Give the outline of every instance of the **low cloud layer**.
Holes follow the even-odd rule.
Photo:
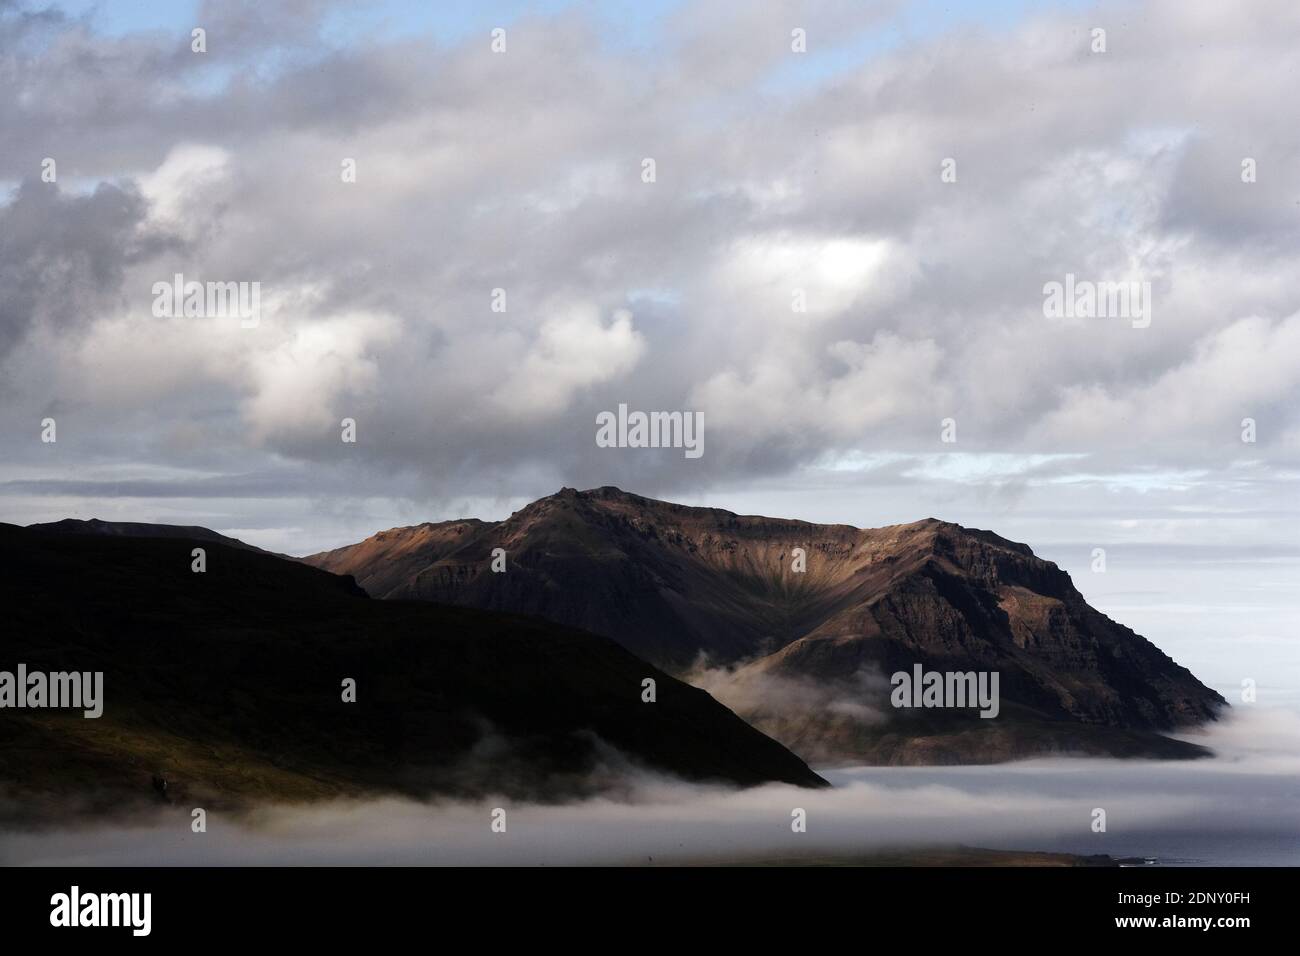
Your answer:
[[[811,763],[825,749],[833,752],[836,747],[825,738],[883,723],[893,716],[879,709],[890,699],[890,679],[874,667],[864,667],[852,674],[834,679],[823,679],[786,675],[747,666],[752,660],[730,666],[713,666],[702,662],[682,676],[684,680],[707,691],[716,699],[762,732],[782,742]]]
[[[894,847],[961,844],[993,848],[1158,857],[1167,863],[1190,862],[1231,865],[1300,863],[1300,718],[1287,710],[1246,710],[1194,739],[1215,749],[1215,759],[1187,762],[1041,759],[986,768],[867,768],[829,773],[835,789],[820,792],[775,785],[739,791],[693,786],[642,774],[619,797],[545,806],[497,801],[431,803],[390,800],[272,809],[238,820],[211,816],[206,834],[191,833],[189,813],[178,810],[139,819],[133,826],[89,827],[76,825],[37,833],[0,833],[0,863],[45,865],[268,864],[640,864],[846,856]],[[491,831],[492,810],[506,809],[506,832]],[[792,810],[806,810],[807,832],[792,832]],[[1092,831],[1095,808],[1106,810],[1106,833]]]

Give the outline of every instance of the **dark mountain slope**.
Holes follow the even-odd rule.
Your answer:
[[[200,543],[217,542],[232,547],[255,551],[262,550],[237,539],[226,536],[207,528],[199,526],[176,526],[163,524],[132,522],[112,522],[99,519],[69,519],[53,522],[28,525],[29,530],[47,534],[82,535],[97,535],[119,537],[150,537],[192,540]]]
[[[94,796],[110,806],[131,795],[150,795],[152,774],[165,773],[171,794],[201,795],[205,806],[362,793],[434,793],[558,797],[614,785],[627,762],[686,778],[750,785],[775,780],[815,787],[823,783],[802,761],[699,691],[650,666],[604,638],[530,619],[423,603],[370,601],[352,580],[289,561],[208,541],[208,572],[190,572],[190,539],[55,535],[0,524],[0,592],[7,618],[0,670],[104,671],[105,713],[97,721],[66,711],[0,710],[0,787],[25,796],[8,812],[30,816],[32,795]],[[658,702],[642,703],[641,680],[658,680]],[[357,703],[341,702],[341,680],[357,680]]]

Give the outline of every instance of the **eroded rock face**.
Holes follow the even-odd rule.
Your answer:
[[[1041,753],[1078,752],[1120,755],[1195,756],[1205,751],[1157,733],[1211,719],[1225,701],[1148,641],[1089,607],[1065,573],[1021,543],[934,519],[876,529],[737,515],[717,509],[689,508],[604,488],[583,492],[568,489],[533,503],[502,522],[451,522],[388,531],[353,546],[304,559],[322,568],[352,575],[375,597],[414,598],[533,614],[611,637],[641,657],[696,681],[751,722],[813,762],[983,762]],[[1003,704],[996,720],[981,719],[972,711],[900,711],[890,705],[890,675],[917,665],[937,671],[998,671]],[[507,553],[506,573],[490,571],[494,547]],[[795,571],[797,547],[806,554],[805,571]]]

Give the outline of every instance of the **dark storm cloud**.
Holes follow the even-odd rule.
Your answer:
[[[141,235],[139,231],[145,215],[145,203],[136,191],[102,183],[88,196],[67,196],[51,184],[30,180],[24,182],[11,202],[0,209],[0,358],[11,350],[34,325],[40,324],[47,332],[73,334],[82,325],[93,321],[100,310],[112,307],[128,266],[156,253],[166,245],[166,237]]]

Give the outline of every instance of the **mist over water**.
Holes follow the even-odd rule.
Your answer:
[[[985,836],[960,836],[961,840],[987,846],[1128,857],[1154,857],[1163,865],[1300,865],[1300,714],[1289,710],[1239,709],[1228,719],[1202,733],[1179,736],[1213,748],[1216,758],[1196,761],[1132,761],[1109,759],[1045,759],[985,767],[929,767],[863,768],[823,773],[838,789],[865,783],[896,795],[909,808],[942,791],[959,794],[963,809],[1020,804],[1033,816],[1014,826],[991,826],[992,821],[969,820],[972,830]],[[1106,810],[1107,831],[1092,832],[1087,816],[1097,806]]]
[[[1157,857],[1161,863],[1300,864],[1300,715],[1290,711],[1239,707],[1233,717],[1192,738],[1215,749],[1217,758],[1190,762],[1048,759],[993,766],[928,768],[860,768],[824,772],[835,788],[816,792],[777,784],[739,791],[645,775],[616,799],[600,798],[560,805],[513,804],[502,800],[429,802],[393,799],[268,808],[237,818],[209,814],[207,834],[191,833],[189,808],[169,808],[131,822],[0,834],[0,863],[27,865],[228,865],[650,864],[790,859],[811,854],[843,856],[888,848],[959,844],[992,848]],[[507,810],[507,832],[491,832],[491,810],[499,805]],[[807,811],[807,833],[791,832],[792,809]],[[1092,832],[1092,810],[1106,809],[1107,833]]]

